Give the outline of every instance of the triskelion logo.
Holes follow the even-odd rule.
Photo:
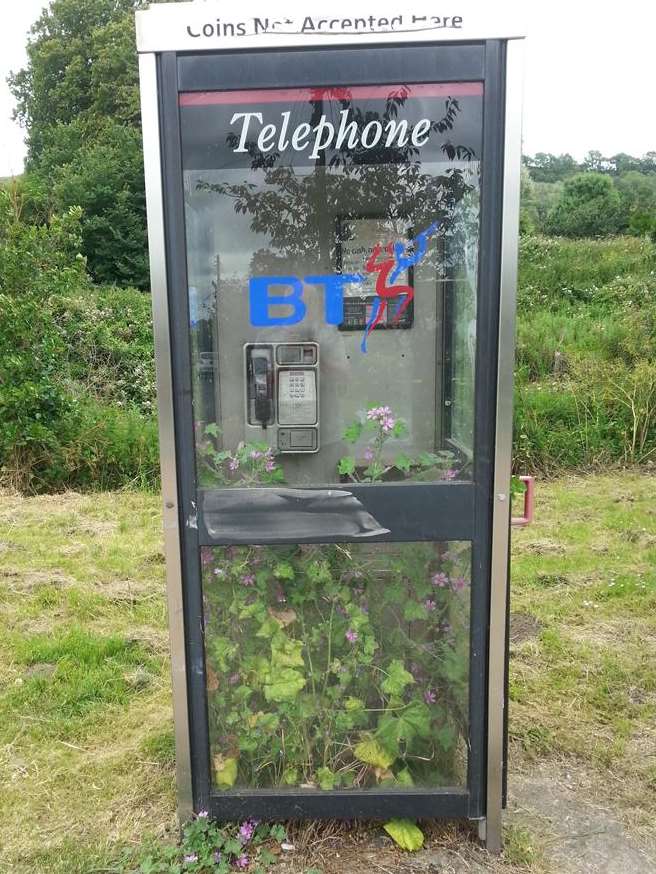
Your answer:
[[[324,286],[324,311],[326,324],[339,325],[344,321],[344,287],[365,282],[367,274],[376,274],[375,291],[370,316],[365,327],[361,347],[362,352],[366,353],[368,336],[381,321],[392,301],[400,301],[394,313],[392,323],[398,321],[414,297],[414,288],[409,284],[395,284],[403,272],[420,263],[427,253],[429,240],[438,230],[440,222],[434,222],[416,236],[413,242],[391,241],[383,245],[377,242],[366,261],[363,273],[312,275],[301,278],[293,276],[266,276],[252,277],[249,282],[249,309],[251,326],[262,328],[288,326],[302,322],[306,314],[306,306],[303,299],[304,285]],[[288,315],[273,317],[270,313],[270,306],[286,306],[292,310]],[[286,293],[270,293],[273,287],[288,289]]]

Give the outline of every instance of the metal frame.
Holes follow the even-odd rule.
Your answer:
[[[501,233],[501,279],[499,317],[493,524],[492,535],[492,563],[488,665],[487,800],[484,838],[489,851],[498,852],[502,845],[501,809],[504,791],[505,731],[507,712],[506,689],[507,609],[509,589],[510,500],[509,487],[511,475],[514,353],[520,187],[523,44],[511,41],[506,48],[506,77],[503,218]]]
[[[481,833],[490,849],[500,849],[505,713],[505,674],[510,455],[512,432],[512,373],[519,180],[519,114],[521,95],[517,88],[519,69],[517,44],[508,43],[508,88],[504,96],[505,41],[488,39],[485,45],[483,200],[480,271],[478,320],[482,316],[491,336],[478,338],[476,375],[476,455],[474,483],[432,486],[430,506],[418,491],[419,504],[433,512],[439,488],[443,497],[462,490],[470,519],[472,548],[472,612],[490,620],[472,627],[470,658],[470,735],[481,739],[470,751],[468,790],[446,788],[426,791],[349,792],[291,792],[281,795],[275,790],[242,790],[211,797],[210,793],[201,591],[198,551],[201,544],[222,542],[208,534],[200,507],[195,505],[193,443],[188,337],[185,341],[187,302],[180,145],[177,91],[182,89],[177,62],[179,56],[188,70],[192,58],[169,53],[140,55],[140,70],[153,307],[155,327],[165,541],[172,665],[179,817],[186,820],[196,808],[209,807],[213,816],[224,817],[245,814],[268,816],[465,816],[479,820]],[[307,62],[317,49],[293,52],[296,61]],[[500,308],[497,314],[494,294],[501,273]],[[479,368],[479,363],[491,361],[498,354],[498,368]],[[332,54],[357,52],[354,48],[321,50]],[[505,98],[505,145],[500,138]],[[480,476],[494,465],[494,479]],[[426,53],[432,47],[424,45],[412,50]],[[357,51],[377,52],[377,48],[362,46]],[[418,539],[433,539],[426,530]],[[503,192],[500,170],[505,169]],[[230,58],[220,55],[223,67]]]
[[[179,816],[182,821],[193,813],[193,801],[190,734],[187,689],[187,663],[186,659],[178,495],[168,294],[160,145],[160,115],[156,56],[152,53],[139,56],[142,126],[145,161],[145,180],[153,319],[154,329],[163,510],[163,521],[171,659],[173,709],[175,731],[176,777]]]

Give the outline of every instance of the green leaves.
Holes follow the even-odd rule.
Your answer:
[[[399,847],[404,850],[413,852],[418,850],[423,846],[424,840],[423,832],[412,821],[405,819],[395,819],[383,825],[385,830]]]
[[[214,782],[217,788],[224,790],[231,788],[234,784],[236,780],[238,769],[238,763],[236,758],[224,758],[220,756],[216,756],[214,760]]]
[[[295,575],[293,566],[288,562],[279,562],[274,566],[273,575],[280,580],[293,580]]]
[[[340,459],[338,465],[338,473],[341,475],[349,475],[353,474],[356,468],[356,459],[352,456],[347,456]]]
[[[338,781],[338,776],[332,772],[328,767],[321,767],[317,772],[317,777],[321,790],[328,791],[334,789]]]
[[[399,660],[393,660],[387,668],[387,675],[381,686],[383,692],[390,696],[397,696],[401,695],[405,687],[415,682],[413,676],[404,668],[403,663]]]
[[[363,763],[368,764],[376,768],[387,769],[392,765],[394,758],[374,737],[369,737],[356,745],[353,752],[356,758]]]
[[[271,677],[264,685],[264,695],[267,701],[279,703],[293,701],[306,684],[306,679],[301,673],[291,668],[284,668]]]
[[[412,458],[405,453],[401,453],[396,456],[394,463],[395,467],[400,470],[406,473],[410,471],[412,464]]]
[[[359,419],[350,424],[345,430],[343,434],[343,440],[350,443],[356,443],[362,434],[363,426]]]
[[[431,715],[427,705],[419,701],[415,701],[404,708],[386,713],[381,717],[375,735],[387,749],[399,751],[402,742],[409,746],[417,739],[428,739],[431,733],[430,727]]]

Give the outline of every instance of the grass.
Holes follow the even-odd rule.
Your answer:
[[[130,870],[121,858],[134,858],[144,845],[175,836],[172,736],[159,496],[129,492],[41,497],[0,496],[0,871],[69,874]],[[565,478],[538,486],[536,524],[515,533],[513,571],[513,640],[511,652],[511,760],[515,770],[566,765],[588,794],[608,801],[634,832],[647,834],[654,817],[656,711],[656,510],[653,506],[654,478],[644,474],[620,472],[583,478]],[[489,870],[551,872],[543,851],[543,836],[535,823],[511,822],[507,830],[505,855]],[[464,852],[462,831],[447,830],[434,844]],[[300,845],[314,840],[308,832],[293,839]]]
[[[619,811],[632,826],[647,833],[652,828],[654,813],[654,758],[656,701],[656,510],[653,502],[654,478],[646,475],[627,473],[602,476],[568,478],[538,489],[538,525],[516,534],[512,601],[514,614],[533,617],[537,633],[513,644],[511,664],[511,737],[526,762],[553,755],[596,773],[600,786],[607,786]]]

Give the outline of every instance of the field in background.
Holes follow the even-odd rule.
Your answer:
[[[25,498],[9,494],[0,497],[0,782],[0,869],[22,874],[69,874],[124,870],[151,842],[174,836],[173,757],[159,497],[145,492],[124,492]],[[518,776],[545,768],[559,774],[564,766],[587,798],[606,800],[636,838],[647,840],[655,813],[656,757],[656,509],[653,502],[654,478],[628,472],[585,478],[564,478],[538,487],[536,524],[514,536],[511,672],[511,766]],[[489,870],[557,872],[549,860],[550,841],[543,819],[511,819],[506,856]],[[437,834],[435,842],[463,842],[463,835],[448,829]]]

